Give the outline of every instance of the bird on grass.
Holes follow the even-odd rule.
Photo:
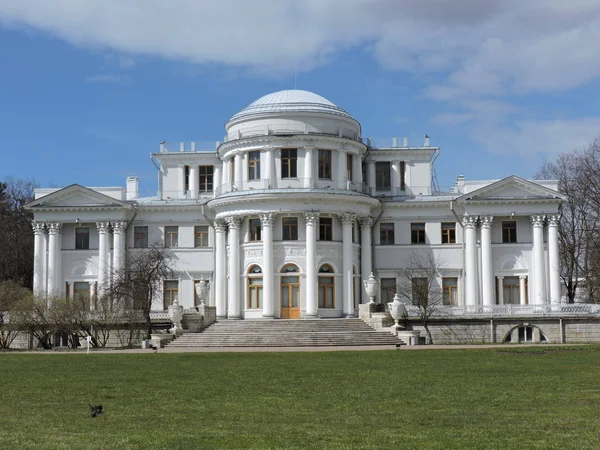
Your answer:
[[[151,345],[150,346],[150,347],[153,351],[153,353],[157,353],[158,347]]]
[[[90,404],[89,403],[90,413],[92,418],[103,415],[104,414],[103,409],[103,405],[100,405],[94,406]]]

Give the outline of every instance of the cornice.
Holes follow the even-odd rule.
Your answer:
[[[363,152],[367,150],[367,146],[361,142],[346,138],[331,135],[311,134],[295,134],[290,136],[276,135],[262,135],[233,140],[221,144],[217,150],[218,155],[223,156],[232,152],[258,150],[267,147],[284,147],[289,146],[294,147],[291,142],[302,141],[307,143],[324,142],[337,143],[337,147],[349,150],[353,149],[359,152]]]

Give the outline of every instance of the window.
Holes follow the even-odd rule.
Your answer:
[[[411,244],[426,244],[425,231],[425,223],[411,223]]]
[[[324,265],[319,269],[318,284],[318,304],[319,308],[334,308],[335,304],[335,284],[332,267],[328,265]]]
[[[443,299],[443,305],[457,305],[458,300],[457,293],[457,277],[442,277]]]
[[[260,241],[262,240],[261,235],[261,229],[262,231],[261,223],[260,219],[256,218],[249,220],[249,241]]]
[[[517,243],[517,230],[516,221],[502,221],[502,243]]]
[[[260,180],[260,151],[253,151],[249,152],[248,167],[248,180]]]
[[[295,217],[283,217],[282,220],[282,240],[298,240],[298,219]]]
[[[189,183],[190,173],[190,169],[189,165],[185,165],[184,168],[184,190],[187,191],[189,190]]]
[[[412,299],[413,305],[418,306],[427,306],[428,302],[428,278],[412,278],[411,282],[412,286]]]
[[[87,282],[74,282],[73,285],[73,295],[74,299],[84,299],[86,300],[90,298],[90,284]]]
[[[178,281],[164,281],[163,300],[163,309],[168,309],[168,306],[174,304],[178,299]]]
[[[134,248],[148,248],[148,226],[134,226]]]
[[[77,227],[75,230],[75,249],[89,249],[89,227]]]
[[[194,247],[209,247],[208,236],[208,226],[194,226]]]
[[[380,223],[380,245],[394,245],[394,223]]]
[[[178,226],[165,226],[164,231],[164,247],[171,248],[178,247]]]
[[[520,304],[519,281],[519,277],[503,277],[503,300],[504,304],[512,304],[516,305]]]
[[[297,149],[281,149],[281,178],[297,178]]]
[[[249,269],[248,274],[248,309],[262,309],[263,305],[263,282],[262,271],[259,266],[254,265]]]
[[[442,244],[452,244],[456,243],[456,223],[441,223],[442,239]]]
[[[381,294],[381,303],[386,306],[388,302],[393,302],[394,295],[396,294],[396,278],[381,278],[380,282]]]
[[[405,161],[400,161],[400,175],[399,173],[400,179],[400,188],[402,191],[406,190],[406,186],[405,175],[406,166]]]
[[[214,171],[212,165],[204,165],[199,167],[199,192],[209,192],[213,191],[213,175]]]
[[[353,161],[354,159],[352,154],[347,154],[346,158],[347,174],[347,180],[349,181],[353,181]]]
[[[390,162],[376,162],[376,190],[380,191],[389,190],[391,189],[390,170]]]
[[[292,264],[287,264],[281,270],[280,289],[280,299],[281,303],[280,316],[282,318],[300,318],[300,313],[299,301],[300,297],[300,280],[298,267]]]
[[[318,149],[318,175],[319,179],[332,179],[331,160],[331,150],[324,150]]]
[[[319,240],[324,241],[332,241],[332,218],[319,218]]]

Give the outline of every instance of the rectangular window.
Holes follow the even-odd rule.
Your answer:
[[[281,149],[281,178],[297,178],[297,149]]]
[[[164,246],[168,248],[173,248],[178,247],[178,226],[165,226],[164,231]]]
[[[75,230],[75,249],[89,249],[89,227],[77,227]]]
[[[185,165],[184,168],[184,190],[187,191],[189,190],[189,181],[190,169],[189,165]]]
[[[347,180],[349,181],[353,181],[353,165],[354,155],[350,154],[347,154],[346,159],[347,159],[346,163],[347,169]]]
[[[254,218],[249,220],[249,241],[260,241],[262,240],[261,233],[262,230],[261,223],[260,219],[256,218]]]
[[[441,223],[442,241],[443,244],[452,244],[456,243],[456,223]]]
[[[418,306],[427,306],[428,302],[428,278],[412,278],[411,282],[412,286],[412,299],[413,305]]]
[[[403,191],[407,190],[406,189],[405,173],[406,167],[405,161],[400,161],[400,175],[399,173],[400,179],[400,189]]]
[[[503,277],[503,300],[504,304],[513,304],[517,305],[521,303],[519,285],[519,277]]]
[[[194,226],[194,246],[198,248],[199,247],[209,247],[208,234],[208,226]]]
[[[458,300],[457,293],[457,277],[442,277],[443,299],[443,305],[457,305]]]
[[[148,226],[134,226],[134,248],[148,248]]]
[[[394,245],[395,241],[394,230],[394,223],[380,223],[380,245]]]
[[[250,151],[248,158],[248,180],[260,180],[260,151]]]
[[[502,243],[517,243],[517,225],[516,221],[502,221]]]
[[[90,298],[90,284],[87,282],[74,282],[73,287],[73,297],[76,299],[86,299],[86,300]]]
[[[381,278],[381,282],[380,286],[381,290],[381,303],[386,306],[388,302],[393,302],[393,298],[396,293],[396,278]]]
[[[380,191],[391,190],[390,166],[390,162],[376,162],[375,169],[376,167],[376,190]]]
[[[318,149],[318,175],[319,179],[332,179],[331,160],[331,150],[326,150]]]
[[[282,220],[282,240],[298,240],[298,219],[295,217],[283,217]]]
[[[324,241],[332,241],[332,228],[333,224],[332,222],[332,218],[319,218],[319,240]]]
[[[426,244],[425,227],[425,223],[411,223],[411,244]]]
[[[174,304],[174,302],[178,300],[178,281],[164,281],[163,300],[163,309],[168,309],[168,306]]]
[[[213,165],[204,165],[199,167],[199,192],[213,192],[213,177],[214,169]]]

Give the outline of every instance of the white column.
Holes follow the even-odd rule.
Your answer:
[[[359,154],[355,154],[354,156],[353,154],[353,167],[354,173],[353,178],[354,182],[358,184],[359,185],[363,183],[362,174],[362,162],[361,158]]]
[[[361,280],[367,280],[371,272],[373,272],[372,265],[372,246],[371,242],[372,230],[374,219],[368,216],[359,218],[359,223],[361,230]],[[361,304],[369,303],[370,299],[368,297],[364,288],[362,288],[362,282],[360,283],[361,289],[360,288],[361,296]]]
[[[548,217],[548,243],[549,265],[549,277],[550,297],[551,303],[561,303],[561,297],[560,266],[559,250],[558,225],[560,218],[556,215]]]
[[[189,168],[189,181],[190,199],[198,199],[199,183],[199,165],[190,165]]]
[[[477,217],[467,215],[463,216],[463,221],[465,241],[465,273],[466,281],[465,300],[466,306],[474,306],[478,305],[478,293],[477,270],[477,258],[476,233]]]
[[[104,294],[106,290],[108,282],[108,272],[109,234],[109,222],[97,222],[96,224],[99,236],[99,248],[98,271],[98,292],[101,297]]]
[[[33,288],[33,292],[36,297],[42,297],[45,293],[45,282],[44,284],[45,276],[45,265],[44,263],[46,255],[46,241],[45,232],[46,234],[45,224],[41,222],[32,222],[32,226],[34,233],[34,269]]]
[[[498,303],[499,305],[503,305],[504,304],[504,300],[503,293],[504,293],[503,286],[503,281],[504,277],[503,276],[499,276],[497,277],[498,289]]]
[[[313,158],[314,160],[314,154],[315,148],[313,147],[305,146],[304,173],[304,187],[313,187],[315,178],[313,169],[314,165]]]
[[[74,297],[74,282],[66,282],[66,295],[69,299],[73,299]]]
[[[484,306],[490,306],[494,305],[493,265],[492,260],[491,229],[493,218],[492,216],[483,216],[481,219],[481,253],[482,275],[482,302]]]
[[[226,278],[227,274],[226,265],[226,234],[227,226],[225,221],[221,220],[216,220],[214,223],[215,235],[215,293],[214,291],[217,318],[220,319],[226,318],[227,314]]]
[[[90,284],[90,310],[94,310],[96,306],[96,298],[97,294],[96,289],[96,283],[92,281],[92,282],[88,283]]]
[[[545,296],[544,257],[544,245],[543,238],[544,216],[538,215],[533,215],[531,219],[533,235],[533,262],[534,276],[533,283],[534,289],[533,294],[532,304],[540,305],[545,303]]]
[[[367,183],[369,190],[369,194],[372,194],[375,189],[376,185],[376,172],[375,161],[371,161],[367,162]]]
[[[347,152],[343,149],[339,149],[337,152],[338,168],[338,172],[337,176],[339,189],[347,189]]]
[[[270,318],[274,317],[275,302],[274,289],[273,247],[273,225],[277,216],[271,212],[266,214],[260,214],[262,230],[263,252],[263,317]]]
[[[356,218],[355,214],[344,213],[338,216],[343,228],[343,253],[342,257],[343,261],[343,311],[345,316],[350,317],[355,315],[353,299],[353,284],[353,271],[352,230],[353,225]]]
[[[525,275],[520,275],[519,278],[519,290],[520,304],[524,306],[527,302],[527,293],[526,284],[527,276]]]
[[[62,291],[61,284],[61,238],[62,224],[57,222],[47,224],[48,232],[48,264],[47,268],[48,274],[48,296],[56,296],[60,295]]]
[[[306,227],[306,309],[305,318],[318,318],[318,296],[317,285],[318,281],[317,277],[316,244],[316,229],[318,225],[319,213],[313,212],[308,212],[304,214]]]
[[[396,160],[391,162],[391,183],[392,193],[393,195],[397,195],[399,190],[400,184],[400,161]]]
[[[178,168],[178,180],[179,178],[178,184],[178,188],[177,197],[180,198],[184,198],[186,197],[185,188],[185,165],[179,165]]]
[[[234,179],[234,184],[237,191],[242,190],[243,186],[244,173],[243,170],[243,161],[242,154],[235,154],[234,168],[235,172]]]
[[[113,260],[113,272],[118,273],[123,267],[125,262],[126,244],[126,237],[127,221],[122,221],[120,222],[116,222],[112,224],[113,226],[114,249],[113,251],[114,255]]]
[[[221,194],[221,190],[220,188],[222,184],[222,165],[215,164],[213,167],[213,192],[217,195]]]
[[[271,187],[272,160],[272,148],[265,148],[261,153],[261,177],[263,180],[263,187],[267,188]]]
[[[233,319],[237,319],[241,318],[240,311],[240,305],[241,299],[239,286],[240,276],[240,256],[239,229],[243,221],[242,217],[235,217],[231,216],[226,218],[229,228],[229,268],[228,301],[228,318]]]
[[[230,157],[223,160],[222,177],[222,184],[225,188],[225,192],[229,191],[229,187],[227,186],[230,182],[230,174],[231,170],[230,163],[231,159]]]

